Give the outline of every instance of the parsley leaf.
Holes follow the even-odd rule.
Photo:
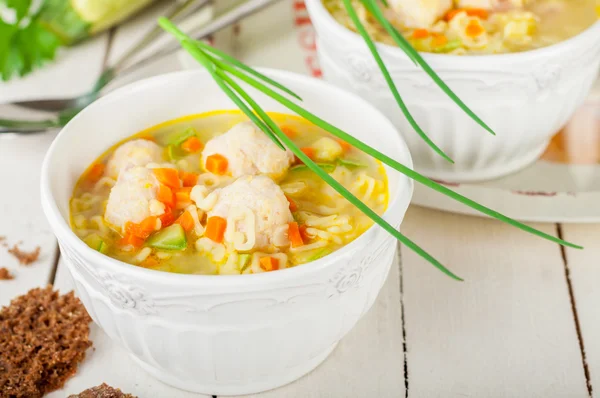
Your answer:
[[[6,81],[15,76],[23,76],[54,58],[57,50],[62,44],[56,35],[45,28],[39,22],[39,11],[30,16],[31,0],[0,0],[0,7],[14,13],[16,20],[3,20],[0,16],[0,77]]]

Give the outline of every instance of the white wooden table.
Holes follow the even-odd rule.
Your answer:
[[[257,397],[577,397],[600,396],[600,289],[600,225],[539,224],[534,227],[585,245],[585,251],[572,251],[522,233],[496,221],[449,214],[411,207],[402,228],[405,233],[424,246],[467,280],[462,283],[453,282],[403,247],[375,306],[338,346],[329,359],[312,373],[289,385]],[[0,247],[0,266],[8,267],[17,277],[12,281],[0,281],[0,305],[8,304],[13,297],[35,287],[52,283],[65,292],[72,289],[72,284],[40,207],[39,178],[41,161],[55,133],[0,138],[0,233],[11,244],[22,240],[24,250],[41,245],[42,254],[38,262],[30,267],[19,266],[14,258]],[[77,94],[89,88],[103,67],[128,47],[161,12],[155,8],[134,21],[62,54],[58,62],[27,78],[0,86],[0,101],[44,95],[49,97]],[[149,377],[131,361],[125,352],[110,341],[98,327],[92,326],[92,334],[95,350],[91,350],[78,372],[61,391],[50,394],[51,398],[62,397],[105,382],[141,397],[191,397],[202,396],[173,389]],[[178,69],[177,59],[172,58],[157,63],[143,72],[147,75]]]

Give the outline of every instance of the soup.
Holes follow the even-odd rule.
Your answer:
[[[526,51],[551,45],[572,37],[580,33],[597,21],[600,14],[600,3],[595,0],[417,0],[388,0],[389,8],[384,8],[387,18],[411,43],[419,51],[459,55],[468,54],[489,54]],[[374,19],[357,0],[352,1],[360,18],[373,39],[385,43],[394,45],[392,38]],[[348,28],[354,30],[354,26],[346,11],[342,0],[323,0],[325,6],[336,20]]]
[[[368,229],[372,221],[324,182],[289,151],[282,150],[239,111],[219,111],[170,121],[141,132],[112,147],[92,164],[78,180],[70,204],[72,230],[88,245],[106,255],[131,264],[162,271],[191,274],[241,274],[265,272],[291,267],[318,259],[346,245]],[[376,212],[381,215],[387,207],[388,193],[386,174],[379,162],[296,116],[271,113],[271,117],[300,148],[329,174]]]

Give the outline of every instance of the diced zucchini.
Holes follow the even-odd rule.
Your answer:
[[[322,249],[307,259],[308,262],[315,261],[323,257],[324,257],[332,252],[332,250],[328,248],[324,248]]]
[[[176,161],[186,156],[187,154],[178,146],[172,145],[168,145],[166,150],[167,158],[171,161]]]
[[[106,254],[108,250],[108,246],[106,242],[97,234],[92,234],[87,236],[84,240],[84,241],[87,245],[93,249],[98,251],[103,254]]]
[[[185,250],[187,246],[187,240],[184,229],[178,224],[174,224],[154,234],[148,239],[147,244],[150,247],[167,250]]]
[[[446,44],[440,47],[434,48],[433,51],[435,53],[446,53],[454,50],[460,47],[461,47],[462,43],[460,39],[456,39],[450,41]]]
[[[352,169],[358,168],[367,167],[367,165],[353,160],[340,158],[339,160],[338,158],[338,164],[347,168]]]
[[[343,152],[343,148],[338,142],[331,138],[327,137],[322,137],[311,145],[311,146],[315,151],[314,155],[316,160],[324,162],[332,162],[341,156]]]
[[[190,127],[183,131],[175,133],[170,136],[169,135],[168,144],[173,146],[178,147],[189,138],[195,136],[197,136],[197,132],[194,128]]]
[[[335,170],[336,166],[335,164],[325,163],[315,163],[326,172],[329,173],[333,172]],[[303,171],[310,170],[307,165],[303,164],[299,165],[297,165],[290,168],[290,171]]]
[[[240,254],[238,257],[238,263],[240,271],[240,273],[243,273],[250,264],[251,262],[252,255],[251,254],[247,254],[243,253],[245,254]]]

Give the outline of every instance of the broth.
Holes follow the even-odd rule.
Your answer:
[[[509,4],[495,9],[474,8],[491,2],[491,0],[457,0],[455,4],[464,4],[463,8],[449,6],[449,10],[442,8],[436,13],[415,1],[397,0],[396,3],[404,3],[405,14],[401,15],[390,8],[385,10],[388,19],[411,43],[419,51],[459,55],[468,54],[489,54],[526,51],[552,45],[578,35],[597,21],[600,11],[600,4],[593,0],[495,0],[502,4]],[[354,0],[353,3],[363,23],[373,39],[388,44],[395,45],[389,34],[369,15],[359,1]],[[322,0],[325,6],[336,20],[349,29],[356,30],[345,9],[342,0]],[[411,12],[415,15],[428,15],[430,18],[411,19],[407,17]],[[510,7],[509,5],[521,2],[525,5]],[[446,4],[444,0],[438,0],[440,4]]]
[[[219,111],[198,115],[193,115],[164,123],[141,132],[113,146],[95,161],[82,175],[76,184],[70,205],[72,230],[93,248],[111,257],[132,264],[163,271],[190,274],[229,274],[252,273],[291,267],[318,259],[346,245],[363,233],[372,225],[372,221],[296,159],[289,169],[273,179],[262,176],[242,176],[235,178],[230,175],[237,160],[230,157],[229,172],[221,175],[206,171],[210,156],[203,156],[217,143],[208,144],[216,137],[220,137],[231,129],[249,128],[247,124],[238,125],[248,119],[239,111]],[[325,132],[301,118],[289,115],[269,113],[299,147],[313,151],[321,165],[328,173],[380,215],[387,208],[388,194],[386,174],[380,163],[355,148],[339,145],[343,150],[339,153],[338,143]],[[145,195],[160,195],[161,186],[155,186],[150,182],[135,192],[139,179],[170,167],[176,168],[183,186],[187,185],[184,178],[197,175],[198,181],[193,187],[174,188],[176,202],[171,209],[165,200],[163,214],[132,221],[133,215],[157,207],[153,198],[146,202]],[[160,165],[149,164],[141,168],[130,165],[118,171],[118,180],[113,173],[117,150],[129,142],[138,146],[139,140],[153,141],[160,146]],[[185,225],[179,218],[187,211],[198,216],[191,228],[185,230],[185,247],[153,246],[158,236],[173,222]],[[281,190],[285,196],[285,213],[289,205],[292,219],[278,222],[289,229],[281,236],[270,236],[257,226],[280,207]],[[224,242],[207,238],[214,229],[208,226],[212,214],[224,208],[229,212],[220,218],[227,221]],[[155,221],[158,227],[140,241],[135,235],[148,219]],[[205,145],[202,150],[190,153],[181,149],[196,138]],[[212,192],[217,199],[211,210],[203,211],[199,202],[210,201]],[[128,153],[135,162],[150,153],[146,149]],[[296,224],[302,243],[295,247],[292,235],[292,224]],[[114,220],[126,213],[131,208],[128,224],[116,225]],[[273,190],[272,194],[252,193],[253,185]],[[330,154],[322,144],[332,145],[338,156],[322,160]],[[246,242],[236,242],[235,233],[246,234]],[[174,144],[183,134],[189,136],[184,143]],[[258,246],[259,239],[270,238],[269,244]],[[246,142],[242,149],[249,152],[253,144]],[[248,249],[250,239],[256,239],[256,247]],[[170,208],[173,212],[170,221],[166,219]],[[205,194],[195,201],[187,198],[197,198],[200,191]],[[235,218],[235,211],[241,211],[242,216]],[[276,148],[275,157],[284,152]],[[140,201],[139,209],[131,204]],[[263,207],[274,205],[264,213]],[[236,224],[232,228],[231,216]],[[238,186],[244,190],[233,191]],[[283,245],[276,242],[283,239]]]

